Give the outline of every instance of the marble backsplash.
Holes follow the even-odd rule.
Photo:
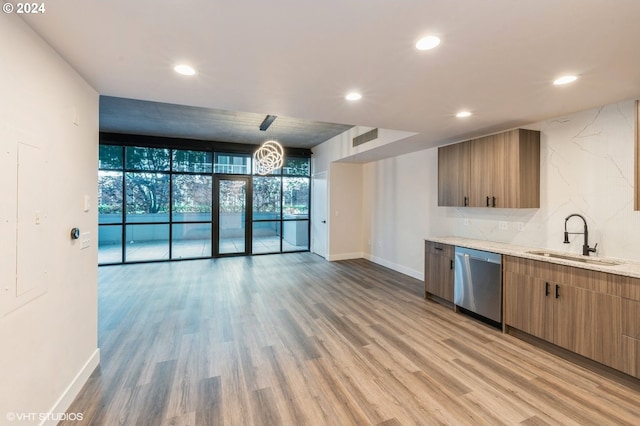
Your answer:
[[[526,246],[581,253],[583,235],[570,235],[571,245],[563,244],[564,218],[572,213],[579,213],[587,219],[590,245],[598,244],[597,256],[640,260],[640,212],[633,211],[634,149],[634,101],[630,100],[538,123],[527,128],[541,130],[541,207],[537,209],[448,208],[447,216],[454,219],[451,224],[455,236],[508,243]],[[569,231],[582,232],[582,221],[573,217],[568,224]]]

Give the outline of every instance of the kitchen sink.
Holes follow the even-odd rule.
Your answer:
[[[592,258],[586,256],[582,256],[566,254],[552,252],[541,250],[536,251],[529,251],[525,253],[529,254],[544,257],[561,259],[566,260],[596,265],[607,266],[615,266],[620,265],[623,263],[618,261]]]

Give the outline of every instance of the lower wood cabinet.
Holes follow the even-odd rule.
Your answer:
[[[504,272],[505,324],[601,363],[639,377],[638,360],[640,346],[634,341],[635,337],[629,335],[623,344],[623,299],[620,294],[625,277],[584,269],[520,258],[505,256],[503,263]],[[640,325],[637,334],[633,332],[628,333],[640,338]],[[640,317],[640,303],[638,303],[638,314]],[[629,327],[625,321],[625,327]]]
[[[640,279],[635,279],[629,278],[624,280],[621,286],[622,304],[622,370],[626,373],[640,378]]]
[[[547,282],[541,279],[505,270],[504,281],[504,321],[508,325],[545,340],[553,341],[554,330],[553,323],[553,307],[550,302],[547,292]],[[508,261],[504,260],[505,266]]]
[[[425,246],[425,297],[433,295],[450,302],[453,302],[454,275],[454,246],[450,245],[426,241]]]

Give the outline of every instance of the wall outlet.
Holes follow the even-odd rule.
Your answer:
[[[470,224],[470,222],[468,218],[464,218],[463,222],[464,226],[469,226]]]
[[[502,230],[508,230],[508,222],[504,221],[500,221],[499,224],[499,229]]]
[[[520,232],[524,230],[525,226],[526,225],[522,222],[517,222],[516,225],[516,230]]]

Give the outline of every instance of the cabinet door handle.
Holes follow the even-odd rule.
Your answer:
[[[494,197],[496,196],[492,197],[492,207],[496,207],[496,197]]]
[[[549,282],[545,282],[545,296],[548,296],[550,293],[550,286]]]
[[[557,300],[560,296],[559,291],[559,285],[556,284],[555,289],[555,297]]]
[[[486,198],[486,207],[490,207],[489,206],[490,197],[488,195]]]
[[[444,249],[441,247],[434,247],[435,250],[441,251]]]
[[[464,206],[468,206],[468,198],[469,197],[465,196],[463,202]]]
[[[450,263],[450,269],[453,270],[454,268],[454,262],[451,258]]]

